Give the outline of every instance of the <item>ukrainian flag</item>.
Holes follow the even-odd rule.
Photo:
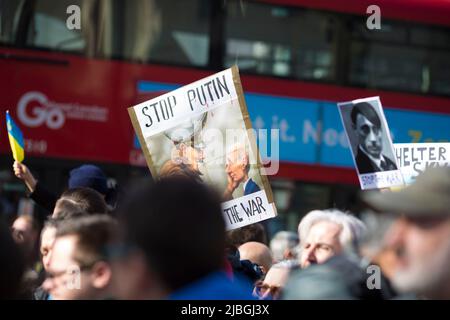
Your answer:
[[[9,111],[6,112],[6,117],[8,134],[12,152],[13,153],[13,157],[16,161],[21,162],[24,160],[24,141],[22,133],[18,127],[10,116]]]

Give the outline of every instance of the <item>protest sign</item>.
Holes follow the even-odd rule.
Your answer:
[[[398,164],[402,173],[405,184],[410,184],[414,182],[416,177],[427,168],[439,166],[448,166],[450,162],[450,143],[403,143],[401,144],[394,144]]]
[[[338,103],[339,112],[343,123],[350,146],[362,190],[367,189],[384,188],[403,185],[403,181],[402,176],[396,161],[394,150],[388,127],[379,97],[372,97],[370,98],[360,99],[347,102]]]
[[[276,211],[270,186],[260,159],[255,137],[247,110],[237,67],[233,67],[127,109],[153,178],[165,177],[173,175],[184,176],[207,183],[215,187],[223,197],[222,209],[228,230],[237,228],[276,216]]]

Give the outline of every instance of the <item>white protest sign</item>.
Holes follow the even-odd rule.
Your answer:
[[[270,185],[261,162],[255,138],[246,106],[242,87],[237,67],[233,67],[142,103],[128,109],[131,120],[153,178],[173,176],[187,177],[196,181],[213,185],[222,195],[223,216],[228,230],[237,228],[277,216]]]
[[[450,143],[403,143],[394,145],[396,151],[397,163],[399,164],[405,183],[410,184],[414,182],[416,177],[427,168],[439,166],[449,166],[450,162]]]
[[[144,138],[146,138],[169,129],[175,127],[189,118],[194,117],[237,99],[237,94],[233,82],[231,68],[216,74],[175,90],[139,104],[133,107],[135,113]]]
[[[349,143],[360,183],[361,189],[365,189],[386,188],[396,186],[400,186],[404,184],[402,175],[396,162],[394,150],[387,123],[379,97],[372,97],[345,102],[338,103],[338,107],[341,118]]]
[[[267,197],[264,190],[244,196],[222,203],[222,208],[226,225],[228,230],[239,228],[243,226],[262,221],[276,216],[273,206],[267,201]]]

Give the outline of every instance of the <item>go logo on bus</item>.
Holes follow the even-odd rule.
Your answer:
[[[22,123],[29,127],[37,127],[42,125],[45,123],[47,127],[54,130],[59,129],[64,125],[65,119],[63,111],[56,104],[49,101],[47,97],[41,92],[33,91],[25,94],[21,97],[18,103],[17,113],[18,117]]]

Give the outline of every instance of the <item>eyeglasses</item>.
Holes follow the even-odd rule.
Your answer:
[[[257,297],[262,298],[276,298],[281,294],[282,288],[279,286],[272,286],[268,284],[261,281],[260,281],[255,284],[254,293]]]

